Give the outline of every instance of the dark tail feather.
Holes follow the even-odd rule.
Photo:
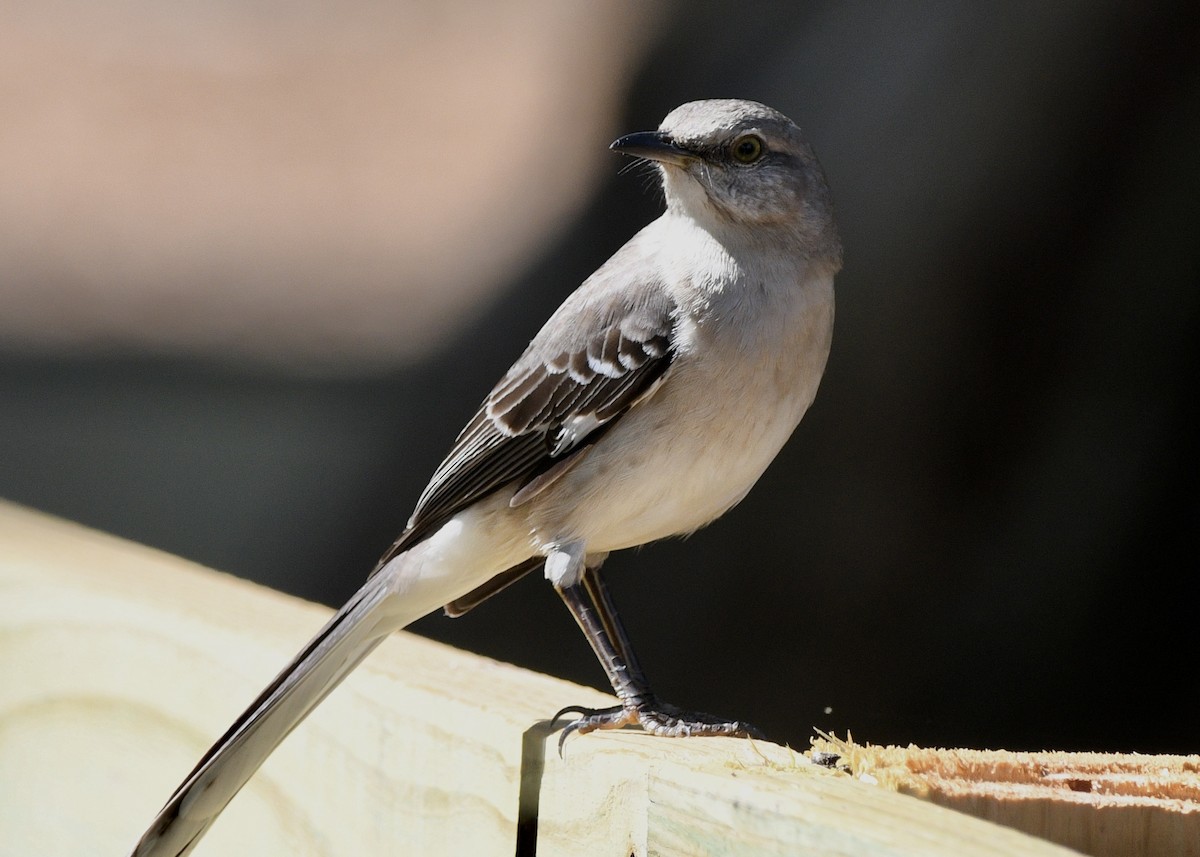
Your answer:
[[[136,845],[131,857],[181,857],[189,853],[224,808],[263,763],[273,750],[354,668],[392,632],[418,616],[411,617],[406,621],[384,608],[388,592],[385,574],[372,577],[271,683],[205,755],[171,797]]]

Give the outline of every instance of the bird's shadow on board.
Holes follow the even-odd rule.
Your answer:
[[[542,720],[534,724],[523,733],[515,857],[536,857],[540,795],[544,769],[546,747],[551,736],[563,728],[565,724],[560,720]]]

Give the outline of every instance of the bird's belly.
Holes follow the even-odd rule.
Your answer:
[[[748,385],[679,366],[653,401],[626,414],[568,474],[548,491],[545,521],[549,526],[539,529],[539,540],[583,539],[592,553],[613,551],[696,530],[720,516],[745,496],[790,436],[815,395],[825,357],[820,354],[819,365],[789,367],[781,378],[775,366]]]
[[[743,499],[779,451],[795,427],[795,421],[755,421],[744,417],[739,424],[710,425],[702,439],[687,439],[652,452],[626,466],[620,503],[611,505],[588,522],[592,532],[585,535],[590,551],[610,551],[641,544],[673,535],[686,534],[705,526]]]

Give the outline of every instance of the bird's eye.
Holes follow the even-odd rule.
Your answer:
[[[764,142],[759,136],[752,134],[746,134],[736,139],[731,146],[732,157],[738,162],[744,164],[753,163],[761,158],[765,150]]]

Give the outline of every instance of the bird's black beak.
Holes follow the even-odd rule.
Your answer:
[[[658,131],[632,133],[621,137],[610,145],[610,150],[623,154],[658,162],[682,166],[696,159],[697,155],[675,143],[668,135]]]

